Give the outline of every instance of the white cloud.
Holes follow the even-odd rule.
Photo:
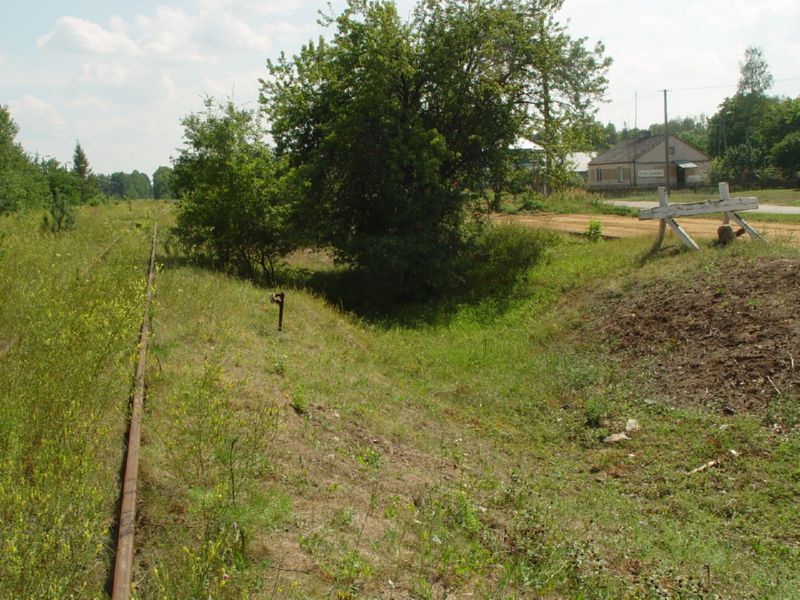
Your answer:
[[[195,36],[197,40],[217,48],[231,48],[238,47],[265,51],[269,49],[271,45],[268,36],[256,32],[246,23],[228,12],[206,14],[202,16]]]
[[[65,122],[56,109],[45,101],[34,96],[26,94],[20,99],[15,99],[10,102],[10,108],[13,113],[21,119],[31,119],[41,121],[46,125],[52,127],[57,130],[62,130],[66,129]]]
[[[70,105],[74,108],[79,110],[92,112],[96,114],[109,111],[113,108],[114,104],[110,101],[104,100],[88,93],[80,93],[72,98]]]
[[[119,64],[101,64],[84,64],[81,69],[78,80],[84,83],[96,83],[118,87],[122,86],[128,82],[130,74],[130,68]]]
[[[109,31],[95,23],[74,17],[68,16],[62,16],[57,20],[54,29],[37,39],[37,46],[43,49],[59,50],[68,52],[81,54],[109,56],[116,55],[136,55],[139,51],[137,45],[124,33],[117,30]]]
[[[9,102],[9,109],[15,121],[20,126],[19,140],[27,151],[45,155],[68,156],[69,146],[72,136],[68,126],[57,109],[44,100],[35,96],[27,94],[18,99],[14,99]]]

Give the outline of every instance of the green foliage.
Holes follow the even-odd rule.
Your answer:
[[[136,170],[129,173],[119,172],[115,172],[110,175],[98,175],[97,180],[100,190],[108,197],[124,199],[140,199],[152,197],[152,188],[150,180],[147,175]]]
[[[53,194],[48,211],[43,215],[42,228],[53,233],[70,230],[74,228],[77,214],[77,210],[68,199],[57,190]]]
[[[89,167],[88,159],[84,151],[79,142],[77,142],[75,148],[73,156],[73,165],[72,172],[82,179],[87,179],[92,170]]]
[[[763,56],[762,50],[757,47],[748,47],[745,52],[744,60],[740,65],[740,78],[738,84],[738,94],[764,94],[773,85],[773,78],[769,71],[768,65]]]
[[[81,181],[79,177],[68,170],[56,160],[51,158],[41,162],[40,166],[42,170],[46,175],[51,194],[54,198],[58,193],[66,201],[74,205],[80,204],[81,198]]]
[[[158,199],[173,199],[176,197],[174,189],[173,178],[173,168],[165,166],[160,166],[153,174],[152,180],[153,184],[152,188],[153,198]]]
[[[789,134],[773,147],[771,153],[771,159],[774,165],[783,171],[784,175],[788,178],[797,178],[800,170],[800,130]]]
[[[708,120],[704,114],[697,117],[689,117],[669,119],[669,133],[678,137],[684,141],[704,151],[707,151],[708,143]],[[652,136],[664,136],[664,127],[662,122],[655,124],[651,124],[648,130]]]
[[[582,40],[571,40],[554,18],[555,2],[420,2],[410,23],[401,21],[393,3],[352,1],[341,15],[325,22],[336,27],[332,40],[307,44],[297,57],[269,63],[270,79],[262,81],[262,102],[270,119],[278,154],[287,156],[305,183],[300,216],[312,229],[313,239],[333,247],[338,260],[370,273],[403,298],[438,291],[451,259],[461,249],[461,224],[472,200],[478,199],[489,181],[502,179],[509,147],[522,131],[544,130],[551,159],[561,151],[555,142],[584,122],[591,100],[603,89],[606,64],[601,49],[585,50]]]
[[[584,422],[587,427],[594,428],[600,428],[603,424],[609,412],[609,406],[607,401],[601,397],[591,396],[584,401]]]
[[[602,237],[602,225],[600,221],[595,220],[591,220],[588,225],[585,234],[588,240],[594,243],[599,241]]]
[[[289,228],[288,219],[293,200],[295,183],[293,171],[285,169],[285,162],[274,157],[264,141],[264,131],[251,112],[238,109],[230,101],[223,105],[216,105],[209,97],[204,113],[188,115],[183,121],[186,146],[175,161],[173,182],[180,198],[174,232],[189,253],[200,258],[206,258],[224,267],[252,276],[259,267],[274,280],[278,260],[295,247],[296,241]]]
[[[710,118],[708,124],[708,147],[711,154],[716,157],[713,167],[712,177],[717,180],[748,184],[773,185],[791,183],[796,175],[796,134],[800,133],[800,99],[783,98],[766,96],[765,92],[771,85],[772,79],[760,50],[748,47],[737,94],[724,100],[717,113]]]
[[[38,208],[46,206],[50,199],[47,178],[31,159],[27,156],[21,146],[13,140],[19,131],[11,116],[7,107],[0,105],[0,215],[6,213],[29,208]]]
[[[72,174],[78,177],[80,181],[80,199],[81,203],[97,203],[101,194],[97,177],[92,172],[85,152],[78,141],[74,150]]]

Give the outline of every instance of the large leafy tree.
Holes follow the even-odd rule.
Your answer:
[[[724,100],[717,113],[710,118],[708,124],[708,149],[715,158],[714,173],[717,178],[746,183],[774,183],[781,177],[791,179],[796,172],[792,158],[793,152],[796,147],[796,134],[800,133],[800,99],[795,99],[767,96],[765,92],[771,87],[772,79],[762,53],[759,48],[747,48],[744,60],[740,65],[740,76],[739,89],[735,95]]]
[[[166,166],[159,166],[153,174],[152,180],[153,194],[153,198],[158,199],[175,199],[175,193],[173,187],[173,168]]]
[[[744,60],[740,64],[740,78],[738,84],[738,93],[743,95],[752,94],[765,94],[773,84],[773,78],[769,70],[768,65],[761,49],[757,47],[748,47],[745,52]]]
[[[100,189],[106,196],[125,199],[140,199],[152,197],[152,187],[150,179],[147,175],[136,170],[130,173],[120,172],[115,172],[110,175],[101,175],[96,178]]]
[[[0,105],[0,214],[27,208],[38,208],[46,206],[49,202],[50,196],[47,177],[26,154],[22,148],[15,140],[19,128],[13,120],[7,107]]]
[[[331,40],[307,44],[298,55],[269,64],[270,77],[262,81],[262,99],[279,155],[286,156],[306,183],[303,207],[305,223],[314,224],[316,240],[332,245],[338,259],[389,278],[402,293],[433,284],[459,243],[465,210],[487,183],[503,171],[508,148],[521,133],[543,132],[554,156],[559,150],[556,138],[589,119],[591,100],[602,91],[606,61],[599,50],[586,51],[582,40],[571,40],[553,19],[560,1],[472,0],[421,3],[408,23],[400,19],[393,3],[351,0],[342,14],[326,23],[336,28]]]
[[[274,280],[276,261],[294,247],[294,237],[288,233],[287,222],[292,196],[292,176],[273,155],[265,143],[265,134],[252,112],[236,108],[231,101],[221,105],[207,98],[204,111],[187,116],[183,121],[185,146],[174,161],[173,183],[179,196],[175,233],[191,254],[210,259],[221,266],[252,276],[259,267]]]

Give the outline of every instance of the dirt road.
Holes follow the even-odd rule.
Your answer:
[[[494,219],[498,222],[512,222],[532,227],[544,228],[573,233],[585,233],[590,221],[600,221],[603,236],[614,238],[645,236],[652,236],[654,240],[658,229],[658,220],[640,221],[634,217],[627,217],[611,215],[597,215],[575,214],[564,215],[556,214],[538,214],[534,215],[497,215]],[[766,223],[753,222],[754,228],[766,237],[800,244],[800,224]],[[678,221],[690,235],[699,239],[712,239],[717,237],[717,229],[722,221],[698,218],[683,218]]]

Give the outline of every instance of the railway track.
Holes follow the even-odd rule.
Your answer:
[[[145,385],[145,371],[149,330],[149,322],[148,315],[152,294],[157,236],[157,223],[154,222],[142,324],[139,337],[138,352],[134,383],[134,390],[131,402],[125,464],[122,485],[119,520],[111,594],[112,600],[129,600],[131,593],[133,566],[139,460],[139,452],[141,441],[141,423],[143,412]]]

